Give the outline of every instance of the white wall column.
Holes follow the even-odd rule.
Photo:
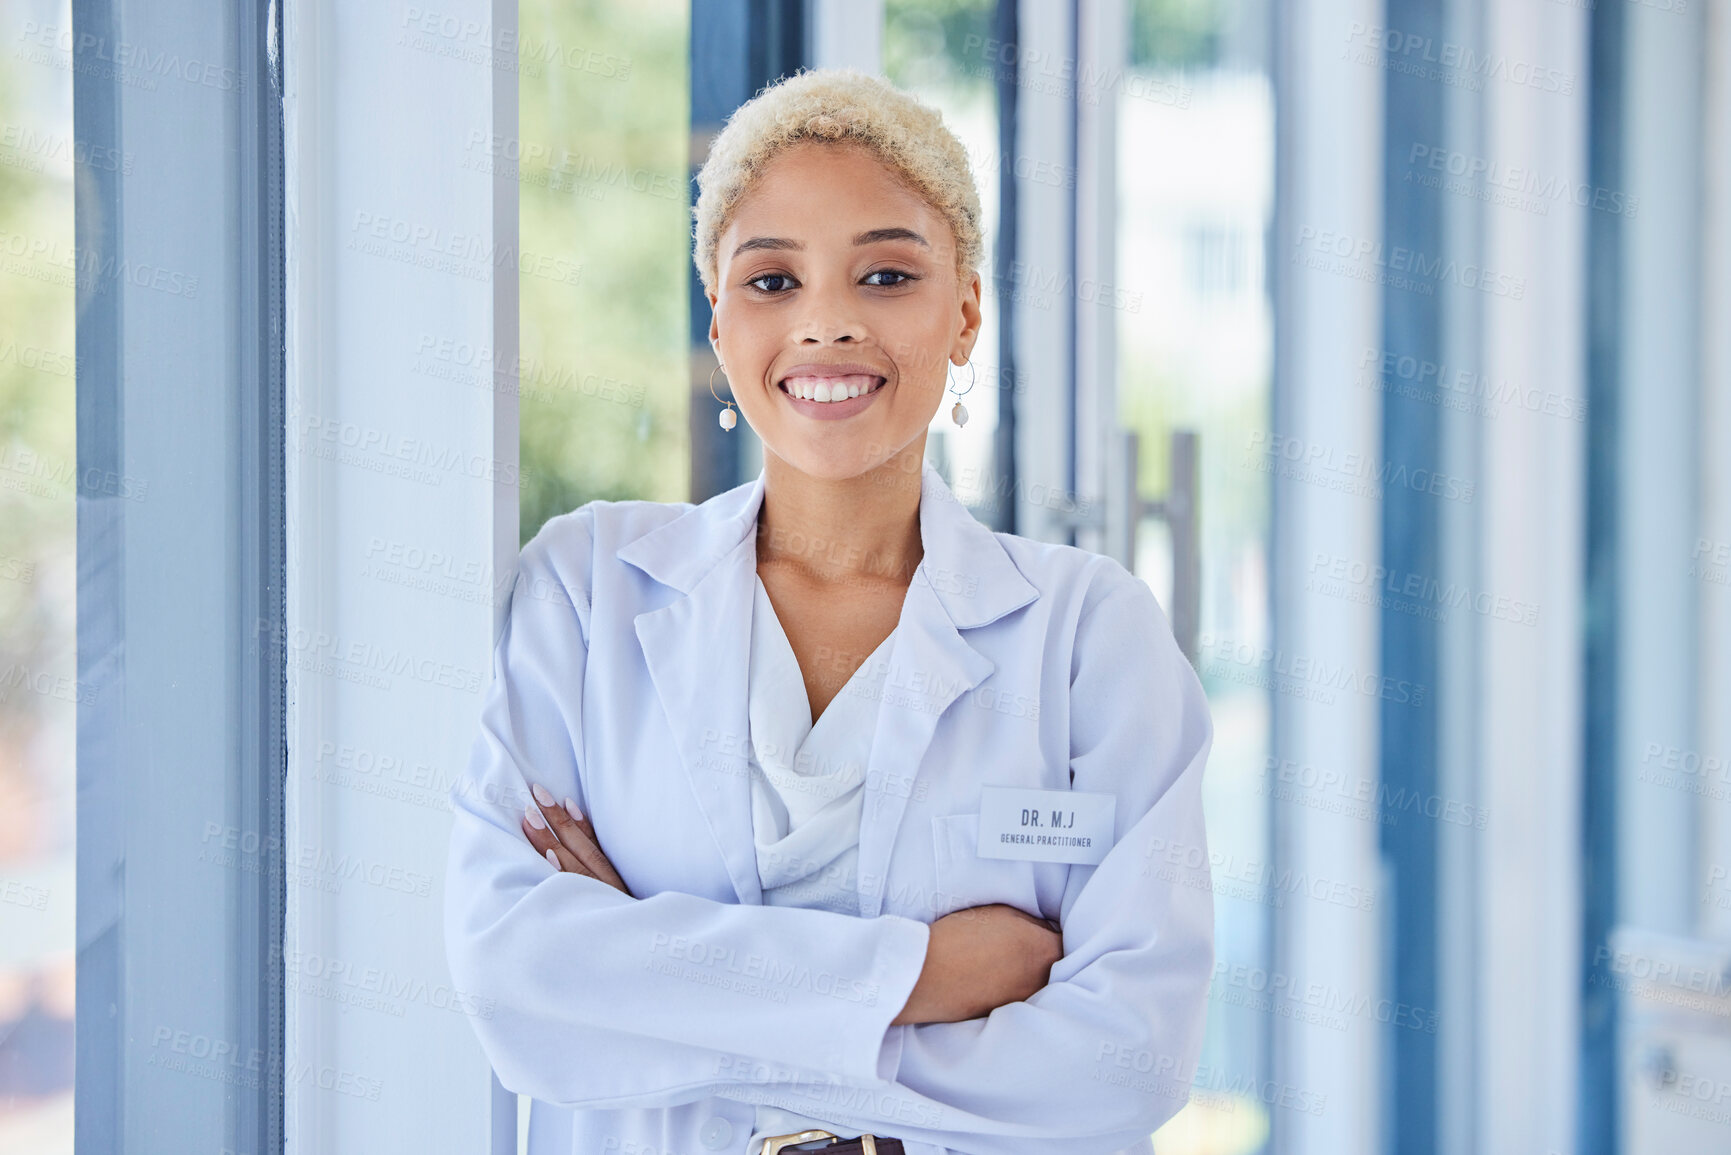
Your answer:
[[[492,143],[515,136],[514,5],[465,0],[420,7],[306,0],[286,8],[288,303],[288,654],[289,686],[287,1003],[287,1151],[299,1155],[354,1151],[487,1151],[490,1074],[469,1022],[489,1009],[450,985],[442,944],[442,878],[449,822],[448,790],[466,762],[491,666],[497,603],[508,593],[516,552],[518,499],[515,400],[509,371],[516,346],[515,178]],[[475,361],[506,371],[457,380],[428,373],[426,367]]]
[[[1362,56],[1383,16],[1376,0],[1330,0],[1315,4],[1279,6],[1277,222],[1271,273],[1276,283],[1277,339],[1274,429],[1253,432],[1246,445],[1219,448],[1274,476],[1274,653],[1260,668],[1273,690],[1273,757],[1354,783],[1378,781],[1378,624],[1376,607],[1305,592],[1303,577],[1315,555],[1368,560],[1380,557],[1379,506],[1368,487],[1326,483],[1350,460],[1380,459],[1380,395],[1355,385],[1365,350],[1380,346],[1380,286],[1340,264],[1334,252],[1344,240],[1348,253],[1382,236],[1383,69]],[[1375,1006],[1380,994],[1381,873],[1377,824],[1322,805],[1277,804],[1273,821],[1274,870],[1355,888],[1373,898],[1370,910],[1295,894],[1276,906],[1273,972],[1291,985],[1320,984],[1335,998]],[[1320,1113],[1273,1110],[1274,1149],[1284,1155],[1369,1155],[1379,1149],[1382,1086],[1381,1025],[1370,1015],[1345,1014],[1340,1029],[1281,1014],[1273,1017],[1274,1082],[1325,1101]],[[1202,666],[1240,661],[1232,639],[1202,639]]]
[[[1071,383],[1074,377],[1071,281],[1074,248],[1070,232],[1074,191],[1057,182],[1010,177],[1017,180],[1017,221],[1002,227],[1016,227],[1016,260],[1005,283],[997,288],[1005,313],[1013,317],[1017,383],[1026,385],[1016,398],[1017,489],[1000,497],[1015,503],[1018,534],[1041,540],[1065,540],[1064,495],[1068,488]],[[1074,103],[1072,95],[1077,51],[1072,1],[1020,0],[1018,12],[1017,109],[1015,172],[1048,173],[1073,169]]]
[[[1691,552],[1690,569],[1700,595],[1699,760],[1714,759],[1715,770],[1701,769],[1686,778],[1700,784],[1701,843],[1694,892],[1698,896],[1702,937],[1731,943],[1731,736],[1731,457],[1731,326],[1722,321],[1731,314],[1731,5],[1709,6],[1705,16],[1705,115],[1702,127],[1703,184],[1701,332],[1702,342],[1702,413],[1698,441],[1702,503],[1698,540]]]
[[[852,67],[871,75],[882,75],[882,47],[885,17],[883,0],[808,0],[809,26],[809,50],[812,68]]]
[[[1698,914],[1695,886],[1695,797],[1643,762],[1651,746],[1695,748],[1695,663],[1687,659],[1697,644],[1699,584],[1688,572],[1690,555],[1699,537],[1698,468],[1695,451],[1699,406],[1701,317],[1681,303],[1698,301],[1701,281],[1702,22],[1698,5],[1680,11],[1632,4],[1626,9],[1624,152],[1629,194],[1639,206],[1623,223],[1622,341],[1619,486],[1619,704],[1617,724],[1618,916],[1622,921],[1675,934],[1693,934]]]
[[[1111,491],[1109,478],[1121,477],[1115,455],[1121,452],[1118,406],[1118,326],[1122,305],[1117,264],[1119,202],[1118,193],[1119,103],[1127,60],[1129,13],[1125,0],[1079,0],[1076,216],[1076,405],[1077,503],[1096,513],[1120,495]],[[1078,529],[1077,545],[1103,553],[1109,547],[1104,525]]]
[[[1491,414],[1479,420],[1478,496],[1472,504],[1479,569],[1468,587],[1490,599],[1470,613],[1476,667],[1466,682],[1443,690],[1470,700],[1479,724],[1475,797],[1487,816],[1486,830],[1475,831],[1476,989],[1476,1151],[1491,1155],[1574,1150],[1579,1043],[1581,909],[1582,681],[1563,672],[1581,670],[1585,525],[1585,245],[1588,211],[1572,197],[1549,198],[1542,212],[1528,207],[1534,198],[1517,195],[1480,202],[1483,252],[1460,251],[1520,292],[1475,294],[1483,343],[1476,369],[1498,388]],[[1488,81],[1482,91],[1483,155],[1504,175],[1517,168],[1577,189],[1587,186],[1588,12],[1568,5],[1483,4],[1485,48],[1491,59],[1529,62],[1571,82],[1553,88]]]

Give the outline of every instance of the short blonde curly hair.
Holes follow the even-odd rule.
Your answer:
[[[859,144],[872,151],[948,221],[957,239],[957,274],[963,278],[980,267],[983,247],[980,200],[965,148],[943,121],[941,113],[885,81],[853,68],[803,69],[766,88],[734,111],[713,143],[698,176],[699,195],[694,208],[694,261],[706,291],[714,291],[719,275],[717,245],[738,204],[773,158],[791,145],[804,141]]]

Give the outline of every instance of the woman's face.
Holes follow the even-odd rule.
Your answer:
[[[711,331],[736,403],[769,452],[808,476],[832,480],[852,478],[880,466],[923,436],[946,390],[948,364],[965,364],[979,333],[981,284],[977,272],[961,284],[956,269],[956,239],[946,219],[863,147],[804,141],[777,155],[739,203],[720,239]]]

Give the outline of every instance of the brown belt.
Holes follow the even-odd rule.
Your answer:
[[[895,1138],[877,1137],[867,1134],[851,1139],[842,1139],[828,1132],[815,1129],[786,1135],[774,1136],[765,1139],[760,1155],[775,1155],[779,1152],[796,1152],[809,1151],[817,1155],[905,1155],[902,1142]],[[811,1143],[822,1143],[825,1139],[829,1141],[820,1146],[805,1146]]]

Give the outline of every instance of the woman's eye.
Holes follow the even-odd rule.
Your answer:
[[[780,295],[797,284],[790,275],[780,273],[767,273],[745,282],[748,286],[768,295]],[[884,269],[874,271],[866,275],[863,283],[873,287],[894,287],[917,279],[912,275],[895,269]]]

